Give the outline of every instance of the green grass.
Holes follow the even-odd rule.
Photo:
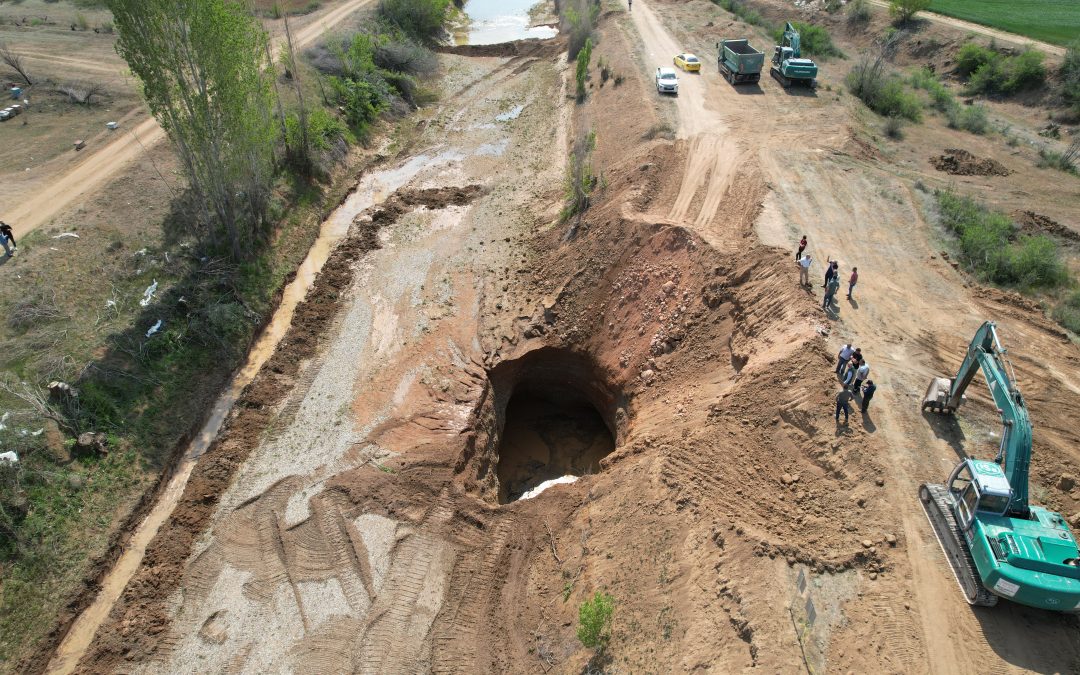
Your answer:
[[[1075,0],[933,0],[930,9],[935,12],[1051,43],[1065,46],[1080,34],[1080,4]]]

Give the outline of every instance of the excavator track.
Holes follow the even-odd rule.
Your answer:
[[[999,598],[983,586],[976,566],[954,516],[947,489],[943,485],[924,484],[920,487],[919,496],[929,522],[962,591],[969,604],[978,606],[991,607],[997,604]]]

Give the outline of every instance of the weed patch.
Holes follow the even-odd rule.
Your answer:
[[[801,50],[803,54],[823,58],[835,57],[844,58],[844,53],[834,45],[826,28],[817,25],[798,22],[791,23],[799,33],[801,41]],[[771,33],[778,45],[782,39],[784,30],[782,26]]]
[[[712,0],[714,4],[733,14],[745,23],[757,26],[763,26],[767,23],[760,13],[749,7],[746,3],[739,0]]]

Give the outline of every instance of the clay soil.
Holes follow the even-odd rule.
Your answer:
[[[1011,172],[1005,166],[993,159],[976,157],[966,150],[950,148],[943,154],[930,159],[931,164],[938,170],[953,175],[976,176],[1008,176]]]
[[[595,74],[583,105],[566,96],[572,74],[561,55],[534,48],[443,56],[442,102],[422,113],[415,155],[386,160],[386,199],[362,215],[325,268],[281,348],[248,389],[81,664],[82,672],[579,672],[590,666],[613,672],[1070,672],[1080,660],[1075,619],[1009,604],[975,611],[964,602],[915,497],[919,482],[943,480],[960,455],[992,456],[1001,428],[987,396],[975,386],[956,419],[920,415],[918,401],[929,378],[954,371],[973,332],[986,317],[998,321],[1036,424],[1032,492],[1040,502],[1069,514],[1080,511],[1080,490],[1061,477],[1080,469],[1080,352],[1031,299],[978,285],[940,257],[945,234],[934,223],[930,196],[915,184],[943,184],[926,160],[972,138],[935,123],[901,150],[876,137],[876,122],[854,101],[826,90],[786,92],[772,81],[734,90],[710,68],[682,76],[678,98],[656,98],[650,73],[683,49],[706,55],[719,35],[743,29],[710,2],[637,2],[632,15],[613,6],[601,23],[597,52],[624,80],[619,87]],[[1072,232],[1080,209],[1073,197],[1073,176],[1024,168],[957,188],[985,192]],[[868,412],[834,423],[834,354],[845,341],[861,346],[879,390]],[[567,140],[595,129],[592,164],[604,177],[588,212],[560,221]],[[842,278],[856,265],[861,275],[853,297],[823,310],[815,262],[809,288],[798,286],[792,245],[803,233],[816,260],[840,259]],[[616,606],[611,644],[601,658],[576,639],[577,605],[599,589],[613,595]],[[577,481],[516,502],[512,485],[542,471],[545,454],[577,453]],[[543,394],[578,411],[547,424],[533,395]]]

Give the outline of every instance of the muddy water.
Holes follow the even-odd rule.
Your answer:
[[[493,44],[531,38],[547,39],[555,36],[558,32],[555,28],[545,25],[532,25],[530,10],[541,2],[537,0],[467,0],[464,10],[469,20],[468,25],[454,32],[455,43],[479,45]]]
[[[438,156],[420,155],[393,169],[369,174],[362,178],[356,190],[322,223],[319,235],[297,271],[295,278],[284,290],[280,305],[251,350],[246,362],[214,405],[206,422],[186,450],[163,492],[148,515],[139,525],[121,556],[103,580],[101,589],[93,602],[76,620],[47,667],[47,673],[64,674],[73,672],[101,624],[138,568],[148,545],[172,512],[181,496],[198,458],[205,452],[216,437],[224,420],[245,387],[250,383],[286,333],[296,308],[310,289],[334,247],[346,234],[355,217],[370,206],[379,203],[425,168],[461,159],[460,153],[446,152]]]

